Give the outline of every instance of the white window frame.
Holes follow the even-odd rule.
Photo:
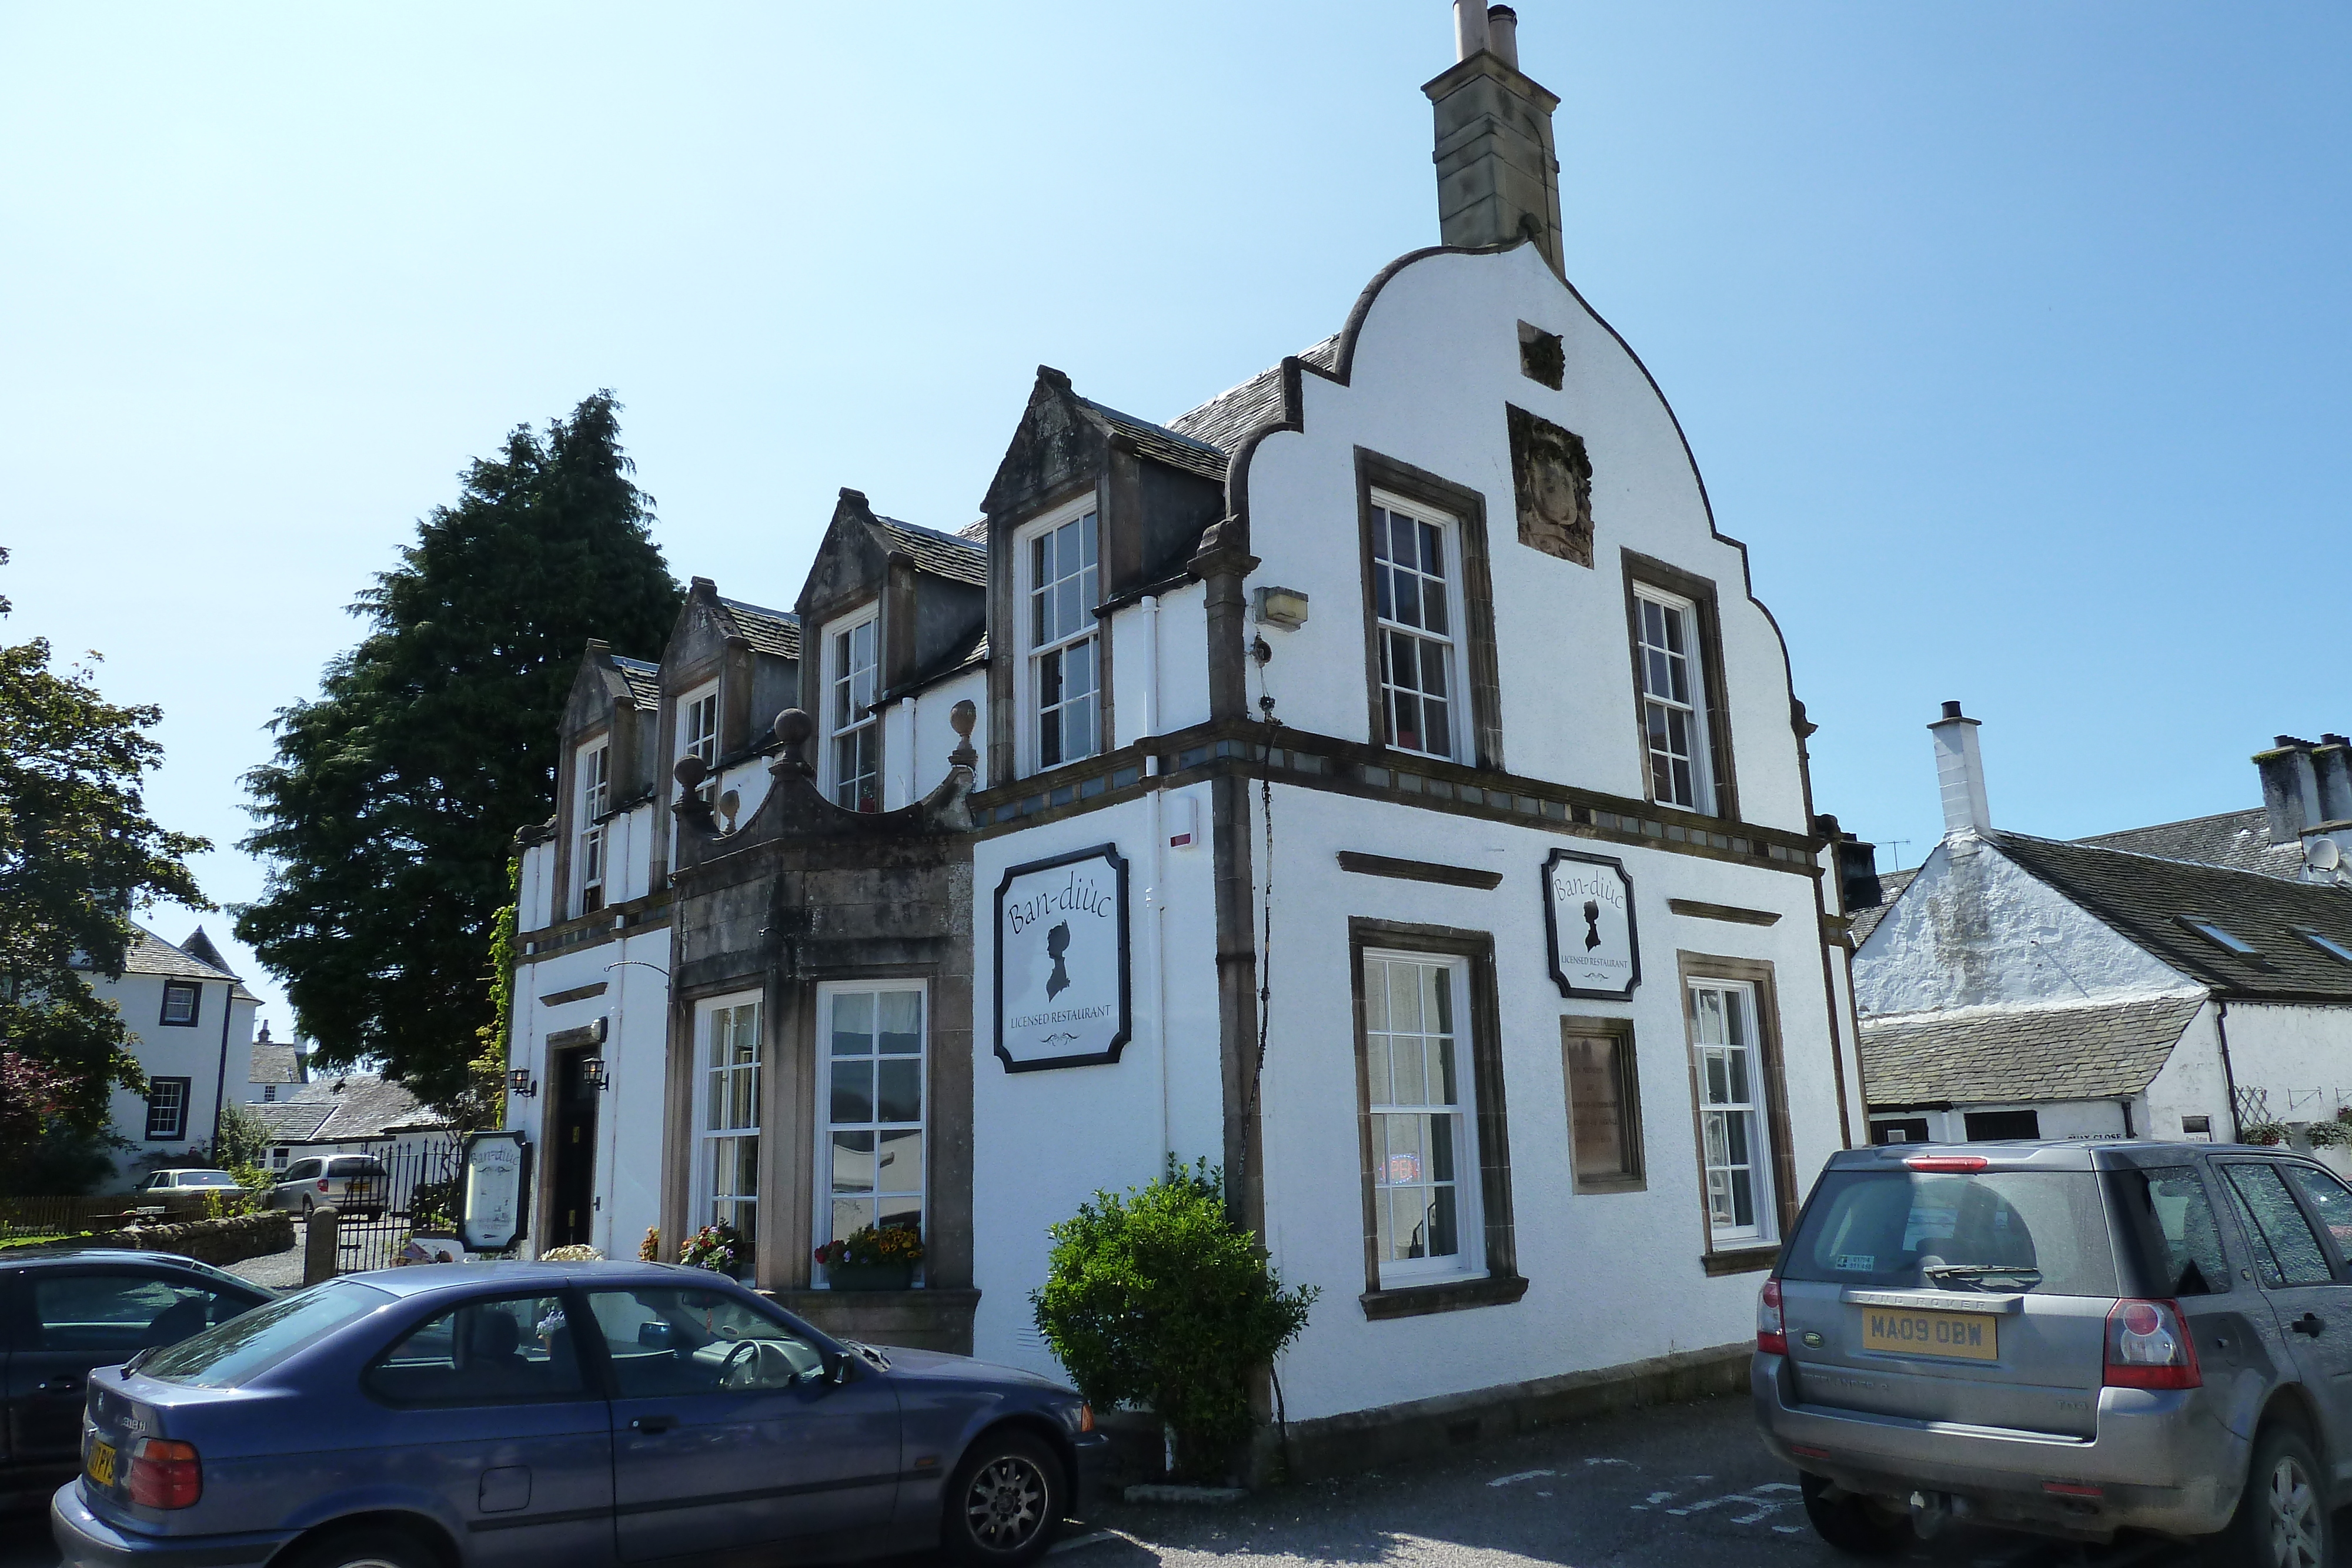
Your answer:
[[[1360,952],[1365,996],[1365,1052],[1369,1076],[1375,1074],[1385,1055],[1374,1043],[1376,1036],[1391,1042],[1407,1033],[1426,1046],[1441,1035],[1427,1027],[1407,1032],[1374,1025],[1399,1021],[1388,1015],[1386,996],[1374,997],[1376,974],[1384,986],[1388,965],[1401,964],[1445,972],[1451,995],[1454,1094],[1451,1111],[1431,1109],[1438,1102],[1391,1100],[1395,1085],[1370,1084],[1368,1093],[1372,1141],[1374,1205],[1388,1205],[1391,1194],[1410,1186],[1432,1191],[1440,1185],[1417,1169],[1413,1182],[1391,1184],[1393,1152],[1387,1147],[1384,1117],[1418,1115],[1432,1123],[1441,1114],[1453,1123],[1454,1165],[1451,1184],[1454,1194],[1456,1251],[1447,1256],[1378,1260],[1381,1288],[1390,1289],[1452,1279],[1483,1277],[1486,1270],[1477,1128],[1471,962],[1465,957],[1428,952],[1367,947]],[[1424,1150],[1435,1140],[1424,1137]]]
[[[194,1093],[193,1077],[170,1076],[150,1079],[150,1091],[145,1100],[146,1113],[144,1142],[179,1142],[186,1139]],[[164,1131],[156,1131],[160,1117],[170,1117]]]
[[[1636,582],[1633,588],[1637,625],[1634,629],[1644,782],[1653,801],[1712,815],[1716,809],[1703,623],[1698,606],[1691,600]],[[1671,647],[1671,632],[1663,632],[1667,643],[1652,643],[1649,624],[1653,609],[1660,613],[1663,629],[1667,614],[1680,617],[1684,646],[1678,654]],[[1674,767],[1678,761],[1688,768],[1689,799],[1682,799],[1674,788]],[[1687,756],[1677,755],[1672,747],[1672,726],[1676,716],[1683,720]],[[1677,699],[1672,693],[1673,666],[1678,660],[1685,681],[1685,698]],[[1653,717],[1665,729],[1666,745],[1658,746]],[[1659,768],[1663,760],[1667,771],[1668,789],[1660,789]],[[1662,693],[1654,690],[1654,682],[1663,676],[1667,688]]]
[[[1016,740],[1025,774],[1039,774],[1101,754],[1108,748],[1105,710],[1104,655],[1108,642],[1103,625],[1095,612],[1099,601],[1102,566],[1100,515],[1092,495],[1061,507],[1017,531],[1014,541],[1016,637],[1023,655],[1017,671],[1021,687],[1017,702]],[[1038,539],[1089,517],[1095,517],[1096,561],[1091,569],[1082,569],[1077,626],[1046,641],[1038,638],[1038,590],[1034,559]],[[1042,684],[1045,658],[1062,654],[1084,643],[1092,643],[1092,747],[1079,754],[1064,753],[1050,763],[1043,759],[1044,716]],[[1097,586],[1091,597],[1084,590],[1084,576],[1090,570]]]
[[[677,701],[677,754],[673,762],[692,755],[702,759],[711,778],[716,776],[720,749],[719,745],[719,681],[710,679],[683,695]],[[707,729],[698,727],[707,718]]]
[[[1777,1237],[1777,1207],[1773,1181],[1774,1151],[1758,988],[1750,982],[1706,977],[1691,977],[1685,991],[1702,1178],[1701,1199],[1712,1246],[1717,1249],[1769,1245]],[[1737,1188],[1742,1174],[1748,1181],[1750,1221],[1742,1225],[1737,1218]],[[1732,1057],[1744,1056],[1745,1097]],[[1713,1012],[1701,999],[1708,995],[1719,999]],[[1745,1140],[1745,1160],[1737,1146]]]
[[[1433,580],[1415,567],[1395,566],[1378,555],[1364,563],[1374,591],[1365,608],[1376,642],[1375,677],[1380,686],[1381,729],[1372,741],[1400,752],[1447,760],[1468,760],[1470,754],[1472,715],[1465,653],[1466,613],[1463,589],[1464,536],[1458,517],[1385,491],[1373,489],[1369,499],[1373,509],[1402,517],[1437,531],[1445,558],[1439,595],[1446,615],[1446,629],[1438,633],[1381,612],[1380,593],[1384,573],[1409,572],[1421,584]],[[1396,692],[1408,691],[1423,697],[1427,688],[1402,688],[1392,682],[1392,637],[1414,638],[1417,658],[1425,659],[1431,647],[1439,649],[1447,713],[1446,745],[1442,748],[1406,745],[1396,738]]]
[[[879,616],[877,604],[826,625],[823,643],[823,753],[821,764],[826,798],[847,810],[860,809],[841,799],[843,789],[851,780],[844,776],[838,756],[840,741],[863,732],[872,736],[872,810],[884,810],[883,734],[881,709],[872,699],[879,695]],[[845,643],[852,644],[860,630],[870,632],[873,657],[867,706],[862,719],[853,711],[843,720],[843,704],[854,700],[856,669],[845,666]]]
[[[920,979],[883,979],[820,983],[818,989],[815,1168],[813,1185],[813,1228],[817,1246],[836,1239],[835,1197],[855,1198],[856,1191],[837,1188],[839,1171],[834,1151],[834,1132],[875,1133],[878,1145],[883,1131],[915,1134],[921,1166],[920,1185],[915,1194],[918,1219],[927,1249],[930,1244],[929,1182],[933,1152],[930,1142],[930,1009],[927,982]],[[912,994],[917,998],[919,1049],[915,1056],[921,1099],[921,1117],[914,1123],[877,1121],[838,1123],[834,1120],[835,1010],[842,997],[877,996],[885,993]],[[883,1193],[880,1180],[872,1190],[878,1199]],[[895,1059],[877,1055],[864,1059],[878,1061]]]
[[[604,890],[610,875],[608,824],[601,821],[610,808],[610,741],[607,737],[581,746],[576,753],[575,787],[580,819],[576,837],[575,885],[576,913],[585,915],[605,907]]]
[[[755,1246],[759,1207],[765,1200],[759,1189],[767,1068],[763,997],[756,989],[704,999],[696,1004],[694,1039],[693,1160],[688,1225],[688,1235],[717,1218],[725,1218],[741,1232],[748,1251]],[[752,1176],[749,1194],[717,1195],[714,1188],[721,1154],[732,1154],[733,1144],[750,1139]],[[716,1063],[713,1056],[718,1023],[723,1014],[734,1029],[747,1009],[753,1056],[748,1063]],[[749,1124],[713,1127],[714,1117],[728,1115],[714,1107],[712,1094],[724,1073],[730,1088],[736,1076],[748,1077]],[[722,1202],[729,1207],[727,1216],[718,1212]]]

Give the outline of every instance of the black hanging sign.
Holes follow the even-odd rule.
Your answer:
[[[995,893],[995,1051],[1011,1072],[1116,1061],[1131,1031],[1129,929],[1129,866],[1112,843],[1008,868]]]
[[[1541,870],[1551,973],[1564,997],[1628,1000],[1641,978],[1632,882],[1621,861],[1555,848]]]

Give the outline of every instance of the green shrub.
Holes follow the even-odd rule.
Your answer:
[[[1253,1234],[1236,1228],[1227,1214],[1222,1173],[1200,1161],[1190,1172],[1173,1158],[1164,1177],[1123,1196],[1100,1191],[1072,1218],[1050,1228],[1054,1243],[1046,1284],[1032,1295],[1036,1325],[1080,1392],[1098,1406],[1145,1405],[1173,1430],[1179,1474],[1217,1479],[1251,1427],[1250,1380],[1303,1331],[1316,1287],[1284,1290]]]

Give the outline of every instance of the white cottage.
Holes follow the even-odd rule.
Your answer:
[[[1053,1224],[1089,1197],[1207,1156],[1286,1280],[1322,1287],[1309,1326],[1279,1368],[1297,1469],[1339,1469],[1413,1442],[1459,1440],[1599,1399],[1743,1379],[1756,1286],[1824,1157],[1863,1134],[1832,825],[1815,826],[1786,649],[1708,501],[1674,414],[1633,353],[1563,279],[1550,94],[1517,70],[1508,10],[1460,6],[1460,60],[1425,89],[1435,108],[1443,243],[1383,267],[1334,337],[1160,424],[1103,406],[1044,368],[973,526],[950,531],[896,521],[845,490],[791,612],[727,599],[700,579],[658,664],[590,651],[566,716],[557,814],[526,834],[511,1114],[541,1148],[535,1238],[624,1250],[724,1218],[753,1238],[755,1281],[813,1319],[887,1343],[934,1344],[1053,1371],[1030,1317]],[[920,1225],[928,1255],[915,1291],[834,1291],[811,1250],[866,1223]]]
[[[2267,808],[2065,842],[1994,828],[1976,722],[1949,702],[1932,729],[1948,829],[1942,841],[1884,906],[1857,911],[1854,968],[1872,1140],[1879,1143],[2073,1136],[2233,1140],[2248,1128],[2328,1123],[2352,1098],[2352,890],[2339,882],[2331,832],[2352,830],[2345,743],[2330,736],[2318,747],[2286,737],[2260,756]]]
[[[124,1145],[117,1154],[113,1188],[127,1191],[162,1165],[204,1162],[217,1135],[217,1116],[225,1097],[242,1098],[248,1077],[257,998],[246,988],[200,926],[178,946],[135,924],[123,974],[116,978],[92,974],[88,982],[97,995],[121,1010],[132,1052],[149,1081],[144,1094],[117,1088],[110,1096],[110,1126]]]

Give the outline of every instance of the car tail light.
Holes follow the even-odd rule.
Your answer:
[[[1968,1155],[1922,1155],[1907,1157],[1903,1162],[1908,1169],[1929,1172],[1961,1173],[1979,1172],[1987,1169],[1990,1162],[1986,1156]]]
[[[146,1437],[139,1439],[133,1450],[129,1475],[130,1500],[140,1506],[167,1510],[186,1508],[197,1502],[202,1495],[202,1471],[196,1448],[184,1442]]]
[[[321,1178],[317,1183],[317,1191],[322,1194],[328,1193],[330,1189],[330,1183],[326,1178]]]
[[[2201,1375],[2192,1343],[2175,1301],[2129,1299],[2117,1301],[2105,1320],[2105,1386],[2171,1390],[2201,1387]]]
[[[1772,1278],[1766,1281],[1760,1289],[1758,1313],[1757,1351],[1761,1354],[1787,1354],[1788,1347],[1782,1307],[1782,1292],[1780,1279]]]
[[[1096,1431],[1096,1418],[1090,1403],[1083,1403],[1080,1408],[1079,1430],[1082,1434]]]

